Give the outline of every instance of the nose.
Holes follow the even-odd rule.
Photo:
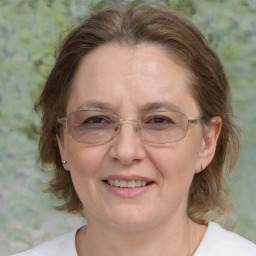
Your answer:
[[[130,165],[136,162],[143,160],[145,157],[145,152],[142,141],[141,140],[139,132],[138,123],[136,120],[122,120],[121,119],[122,123],[120,123],[119,129],[113,140],[113,142],[112,146],[110,150],[110,155],[113,160],[118,161],[123,165]]]

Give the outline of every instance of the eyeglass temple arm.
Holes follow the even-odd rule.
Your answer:
[[[199,118],[195,119],[189,119],[188,122],[194,124],[192,123],[196,123],[202,119],[203,118]]]
[[[67,117],[59,118],[58,116],[57,120],[59,123],[63,123],[67,121]]]

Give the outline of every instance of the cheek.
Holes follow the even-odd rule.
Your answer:
[[[162,211],[173,211],[181,206],[182,207],[186,207],[188,198],[189,190],[192,181],[194,176],[195,160],[195,155],[191,156],[191,152],[186,151],[185,148],[174,145],[168,148],[157,149],[151,150],[150,154],[151,162],[153,163],[158,175],[159,198],[163,199],[160,203],[159,209],[162,209]],[[166,210],[166,206],[168,206],[168,210]]]
[[[73,143],[73,142],[68,145],[67,156],[69,166],[71,173],[78,175],[89,176],[96,172],[96,171],[102,163],[103,160],[106,154],[106,149],[105,149],[101,146],[89,146],[84,144],[78,143]]]
[[[91,198],[97,194],[98,192],[97,186],[100,179],[100,175],[99,168],[100,170],[106,153],[106,149],[102,148],[101,146],[91,147],[87,145],[76,143],[72,143],[68,146],[68,150],[66,151],[71,175],[74,186],[77,193],[81,201],[84,205],[90,204]]]
[[[178,186],[184,184],[189,184],[193,177],[196,167],[197,159],[197,155],[196,151],[191,148],[185,146],[179,142],[171,146],[164,148],[157,148],[151,149],[149,154],[152,161],[158,170],[159,175],[167,182],[172,184],[172,187],[175,183]]]

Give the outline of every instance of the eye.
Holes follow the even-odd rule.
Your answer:
[[[83,125],[92,126],[104,126],[111,125],[113,123],[108,117],[102,116],[95,116],[88,118],[84,120]]]
[[[174,122],[169,118],[165,116],[162,116],[158,115],[156,116],[152,116],[147,118],[144,122],[144,128],[148,129],[157,130],[169,129],[174,126]]]
[[[169,124],[173,122],[168,118],[163,116],[153,116],[155,117],[148,118],[145,123],[148,124]]]
[[[115,121],[114,117],[111,115],[106,113],[106,114],[95,111],[82,111],[84,110],[80,111],[71,112],[69,122],[70,127],[71,125],[71,129],[77,129],[80,131],[78,132],[93,131],[98,130],[113,129],[113,125]]]
[[[84,119],[84,124],[104,124],[111,123],[111,119],[110,121],[107,117],[99,116],[94,116],[96,117],[91,117],[85,120]]]

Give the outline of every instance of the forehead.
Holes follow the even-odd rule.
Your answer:
[[[161,102],[166,102],[178,108],[184,109],[183,103],[190,101],[194,101],[190,93],[190,71],[175,57],[159,46],[148,44],[142,44],[137,46],[129,47],[106,45],[100,47],[91,52],[82,59],[73,80],[70,93],[70,97],[68,101],[67,112],[79,108],[88,108],[96,102],[99,105],[107,105],[113,109],[125,107],[126,108],[135,108],[140,109],[151,104],[155,106]]]

